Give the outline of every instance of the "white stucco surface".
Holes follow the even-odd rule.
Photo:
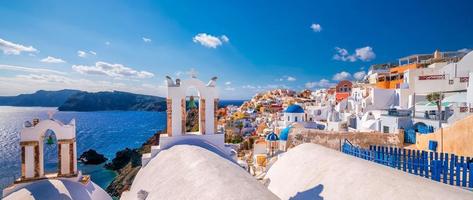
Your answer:
[[[139,171],[132,184],[130,191],[123,193],[121,199],[124,200],[138,199],[138,192],[147,193],[146,199],[233,199],[278,199],[275,195],[268,190],[264,185],[256,181],[254,178],[235,163],[215,153],[216,149],[207,149],[195,145],[181,144],[162,151],[143,168]]]
[[[406,173],[402,171],[351,156],[314,144],[301,144],[287,152],[276,161],[269,170],[265,178],[269,178],[270,182],[268,188],[275,194],[282,199],[323,199],[327,200],[336,199],[375,199],[379,200],[410,199],[436,199],[440,200],[451,199],[473,199],[473,192],[468,191],[460,188],[432,181],[428,179]]]
[[[5,200],[35,200],[58,199],[63,199],[86,200],[111,200],[112,198],[101,188],[92,182],[90,182],[86,185],[84,185],[80,182],[60,179],[60,180],[53,179],[49,180],[45,179],[46,180],[40,180],[26,186],[18,191],[14,192],[3,198]]]

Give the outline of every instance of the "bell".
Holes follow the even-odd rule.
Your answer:
[[[47,143],[46,144],[50,145],[54,144],[54,140],[53,140],[52,136],[49,136],[47,140]]]

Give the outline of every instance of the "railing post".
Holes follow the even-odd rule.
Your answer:
[[[447,183],[448,175],[448,170],[449,164],[448,166],[449,157],[448,153],[445,153],[445,157],[444,155],[445,158],[443,166],[443,183]]]
[[[456,185],[459,186],[460,186],[460,165],[456,160],[455,164],[456,170],[455,168],[456,174],[456,178],[455,176],[456,180]]]
[[[422,155],[423,159],[423,163],[424,173],[424,177],[429,178],[428,162],[428,155],[426,151],[422,151],[423,157]]]
[[[469,188],[473,188],[473,162],[470,162],[469,165],[469,179],[468,179],[469,181],[468,186]]]
[[[407,172],[406,171],[407,160],[405,159],[407,159],[406,156],[406,149],[403,149],[403,152],[402,157],[403,155],[402,159],[403,157],[402,163],[403,161],[402,165],[403,163],[403,171]]]
[[[450,185],[454,185],[454,169],[456,161],[457,156],[453,154],[451,154],[451,158],[449,171],[449,183]]]
[[[462,155],[461,159],[461,163],[462,177],[462,186],[465,187],[466,187],[467,183],[466,181],[467,177],[467,165],[465,161],[464,163],[464,158]]]

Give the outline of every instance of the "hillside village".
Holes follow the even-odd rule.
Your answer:
[[[278,89],[259,93],[239,107],[232,106],[218,110],[221,117],[218,125],[226,134],[226,143],[240,143],[239,157],[241,165],[256,175],[265,173],[266,168],[277,160],[278,155],[301,143],[315,143],[340,151],[345,143],[364,148],[370,148],[370,145],[380,145],[405,149],[453,154],[468,157],[473,155],[473,148],[469,142],[473,140],[472,124],[473,102],[473,53],[466,51],[442,52],[437,50],[431,54],[418,54],[399,58],[397,63],[373,64],[364,78],[358,81],[342,80],[331,87],[312,90],[295,91],[287,89]],[[466,163],[472,163],[470,159],[466,157]]]

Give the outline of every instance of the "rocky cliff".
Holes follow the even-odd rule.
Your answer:
[[[115,170],[118,174],[106,190],[112,197],[120,197],[122,192],[129,189],[136,175],[141,167],[141,157],[143,153],[150,152],[151,146],[159,144],[159,135],[165,131],[161,131],[156,133],[152,136],[139,148],[135,149],[131,149],[127,148],[123,150],[116,153],[116,157],[113,159],[111,163],[108,163],[104,166],[108,169]]]

